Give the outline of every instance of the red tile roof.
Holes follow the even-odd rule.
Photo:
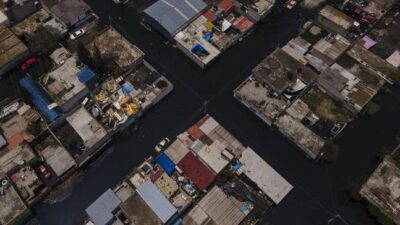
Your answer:
[[[189,151],[184,157],[177,165],[190,180],[201,190],[207,189],[211,184],[214,181],[215,177],[213,173],[195,156],[190,152]]]
[[[232,11],[235,7],[235,5],[233,1],[231,0],[222,0],[218,5],[219,8],[223,10],[224,10],[224,12],[228,13]]]
[[[243,33],[249,30],[254,24],[254,23],[250,21],[250,20],[243,16],[242,16],[235,22],[234,26],[238,29]]]
[[[216,16],[212,11],[208,10],[206,12],[205,11],[203,15],[206,19],[207,18],[208,21],[212,22],[216,20],[217,18]]]

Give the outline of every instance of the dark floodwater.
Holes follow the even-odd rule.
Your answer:
[[[165,72],[167,77],[175,84],[175,90],[144,117],[140,129],[128,138],[121,137],[95,165],[90,166],[85,172],[84,178],[74,185],[71,195],[60,203],[38,205],[35,210],[42,225],[71,225],[83,217],[85,208],[107,189],[117,184],[136,166],[146,157],[153,153],[153,147],[163,136],[174,137],[207,112],[213,116],[243,143],[253,148],[295,187],[279,206],[273,208],[267,215],[267,221],[275,225],[311,225],[326,224],[330,218],[339,215],[347,224],[364,225],[375,224],[368,217],[361,204],[351,202],[344,190],[349,181],[365,176],[372,172],[378,163],[375,156],[378,148],[391,142],[395,133],[400,126],[400,92],[395,93],[382,97],[382,110],[372,118],[356,120],[347,127],[338,140],[342,150],[339,160],[331,165],[319,165],[306,158],[303,153],[289,143],[236,101],[232,98],[232,90],[249,75],[250,69],[278,46],[284,44],[298,33],[302,23],[309,19],[312,13],[298,8],[291,12],[276,10],[255,31],[252,35],[222,55],[219,60],[206,71],[202,71],[178,50],[164,45],[161,37],[144,29],[139,23],[138,13],[148,1],[138,0],[134,7],[115,6],[111,0],[88,0],[95,11],[106,24],[110,16],[125,35],[147,54],[147,60],[161,72]]]

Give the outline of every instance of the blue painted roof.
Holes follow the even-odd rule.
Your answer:
[[[121,203],[120,199],[119,199],[111,189],[109,189],[104,193],[94,202],[85,210],[89,217],[92,222],[96,225],[107,225],[113,218],[114,217],[113,212],[118,208]]]
[[[139,195],[146,203],[158,217],[162,222],[164,224],[176,214],[177,210],[159,190],[153,183],[149,181],[145,181],[137,190],[137,192]]]
[[[151,17],[161,25],[166,30],[172,35],[174,35],[186,23],[194,18],[208,6],[201,0],[160,0],[155,3],[144,10],[144,13]]]
[[[63,114],[62,109],[57,106],[51,109],[49,109],[49,105],[54,103],[54,102],[48,94],[42,89],[38,83],[29,76],[26,76],[19,81],[20,85],[28,92],[29,92],[31,99],[32,102],[36,107],[46,118],[49,122],[54,122],[57,118]]]
[[[166,154],[163,153],[156,158],[156,162],[160,165],[167,174],[170,175],[172,174],[175,168],[175,164],[174,163]]]
[[[76,74],[80,82],[84,83],[85,84],[86,84],[91,81],[96,78],[96,74],[91,70],[87,67],[86,66],[82,69]]]

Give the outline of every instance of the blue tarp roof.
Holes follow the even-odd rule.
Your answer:
[[[164,29],[170,33],[170,35],[174,35],[179,29],[189,21],[190,21],[205,9],[208,6],[201,0],[160,0],[155,3],[144,10],[144,13],[151,17],[161,25]]]
[[[160,165],[167,174],[170,175],[173,173],[175,166],[174,162],[165,154],[163,153],[156,158],[156,162]]]
[[[135,90],[132,84],[131,84],[127,82],[126,82],[122,85],[123,91],[127,94],[128,94],[134,91],[135,91]]]
[[[121,201],[111,189],[109,189],[104,193],[94,202],[85,210],[89,217],[92,222],[96,225],[107,225],[113,218],[114,217],[113,212],[121,203]]]
[[[92,80],[92,79],[96,78],[96,74],[91,70],[87,67],[85,66],[84,68],[77,73],[77,76],[79,80],[80,81],[85,84],[86,84]]]
[[[54,102],[46,92],[42,89],[38,83],[29,76],[26,76],[19,81],[20,85],[28,92],[29,92],[31,99],[32,102],[36,107],[46,118],[49,122],[54,122],[57,118],[63,114],[62,109],[57,106],[51,109],[49,109],[49,105],[54,103]]]
[[[145,181],[137,190],[137,192],[139,195],[144,201],[152,210],[162,222],[164,224],[175,215],[177,211],[176,209],[169,201],[159,190],[153,183],[149,181]]]

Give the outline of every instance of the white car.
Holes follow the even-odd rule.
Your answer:
[[[85,30],[84,29],[80,29],[78,30],[77,30],[72,33],[70,33],[70,39],[73,40],[74,40],[84,35],[85,34]]]
[[[292,9],[297,5],[297,0],[288,0],[286,3],[286,8],[291,10]]]
[[[166,137],[164,138],[163,138],[155,148],[156,153],[157,152],[160,152],[164,150],[169,146],[170,142],[170,140]]]

